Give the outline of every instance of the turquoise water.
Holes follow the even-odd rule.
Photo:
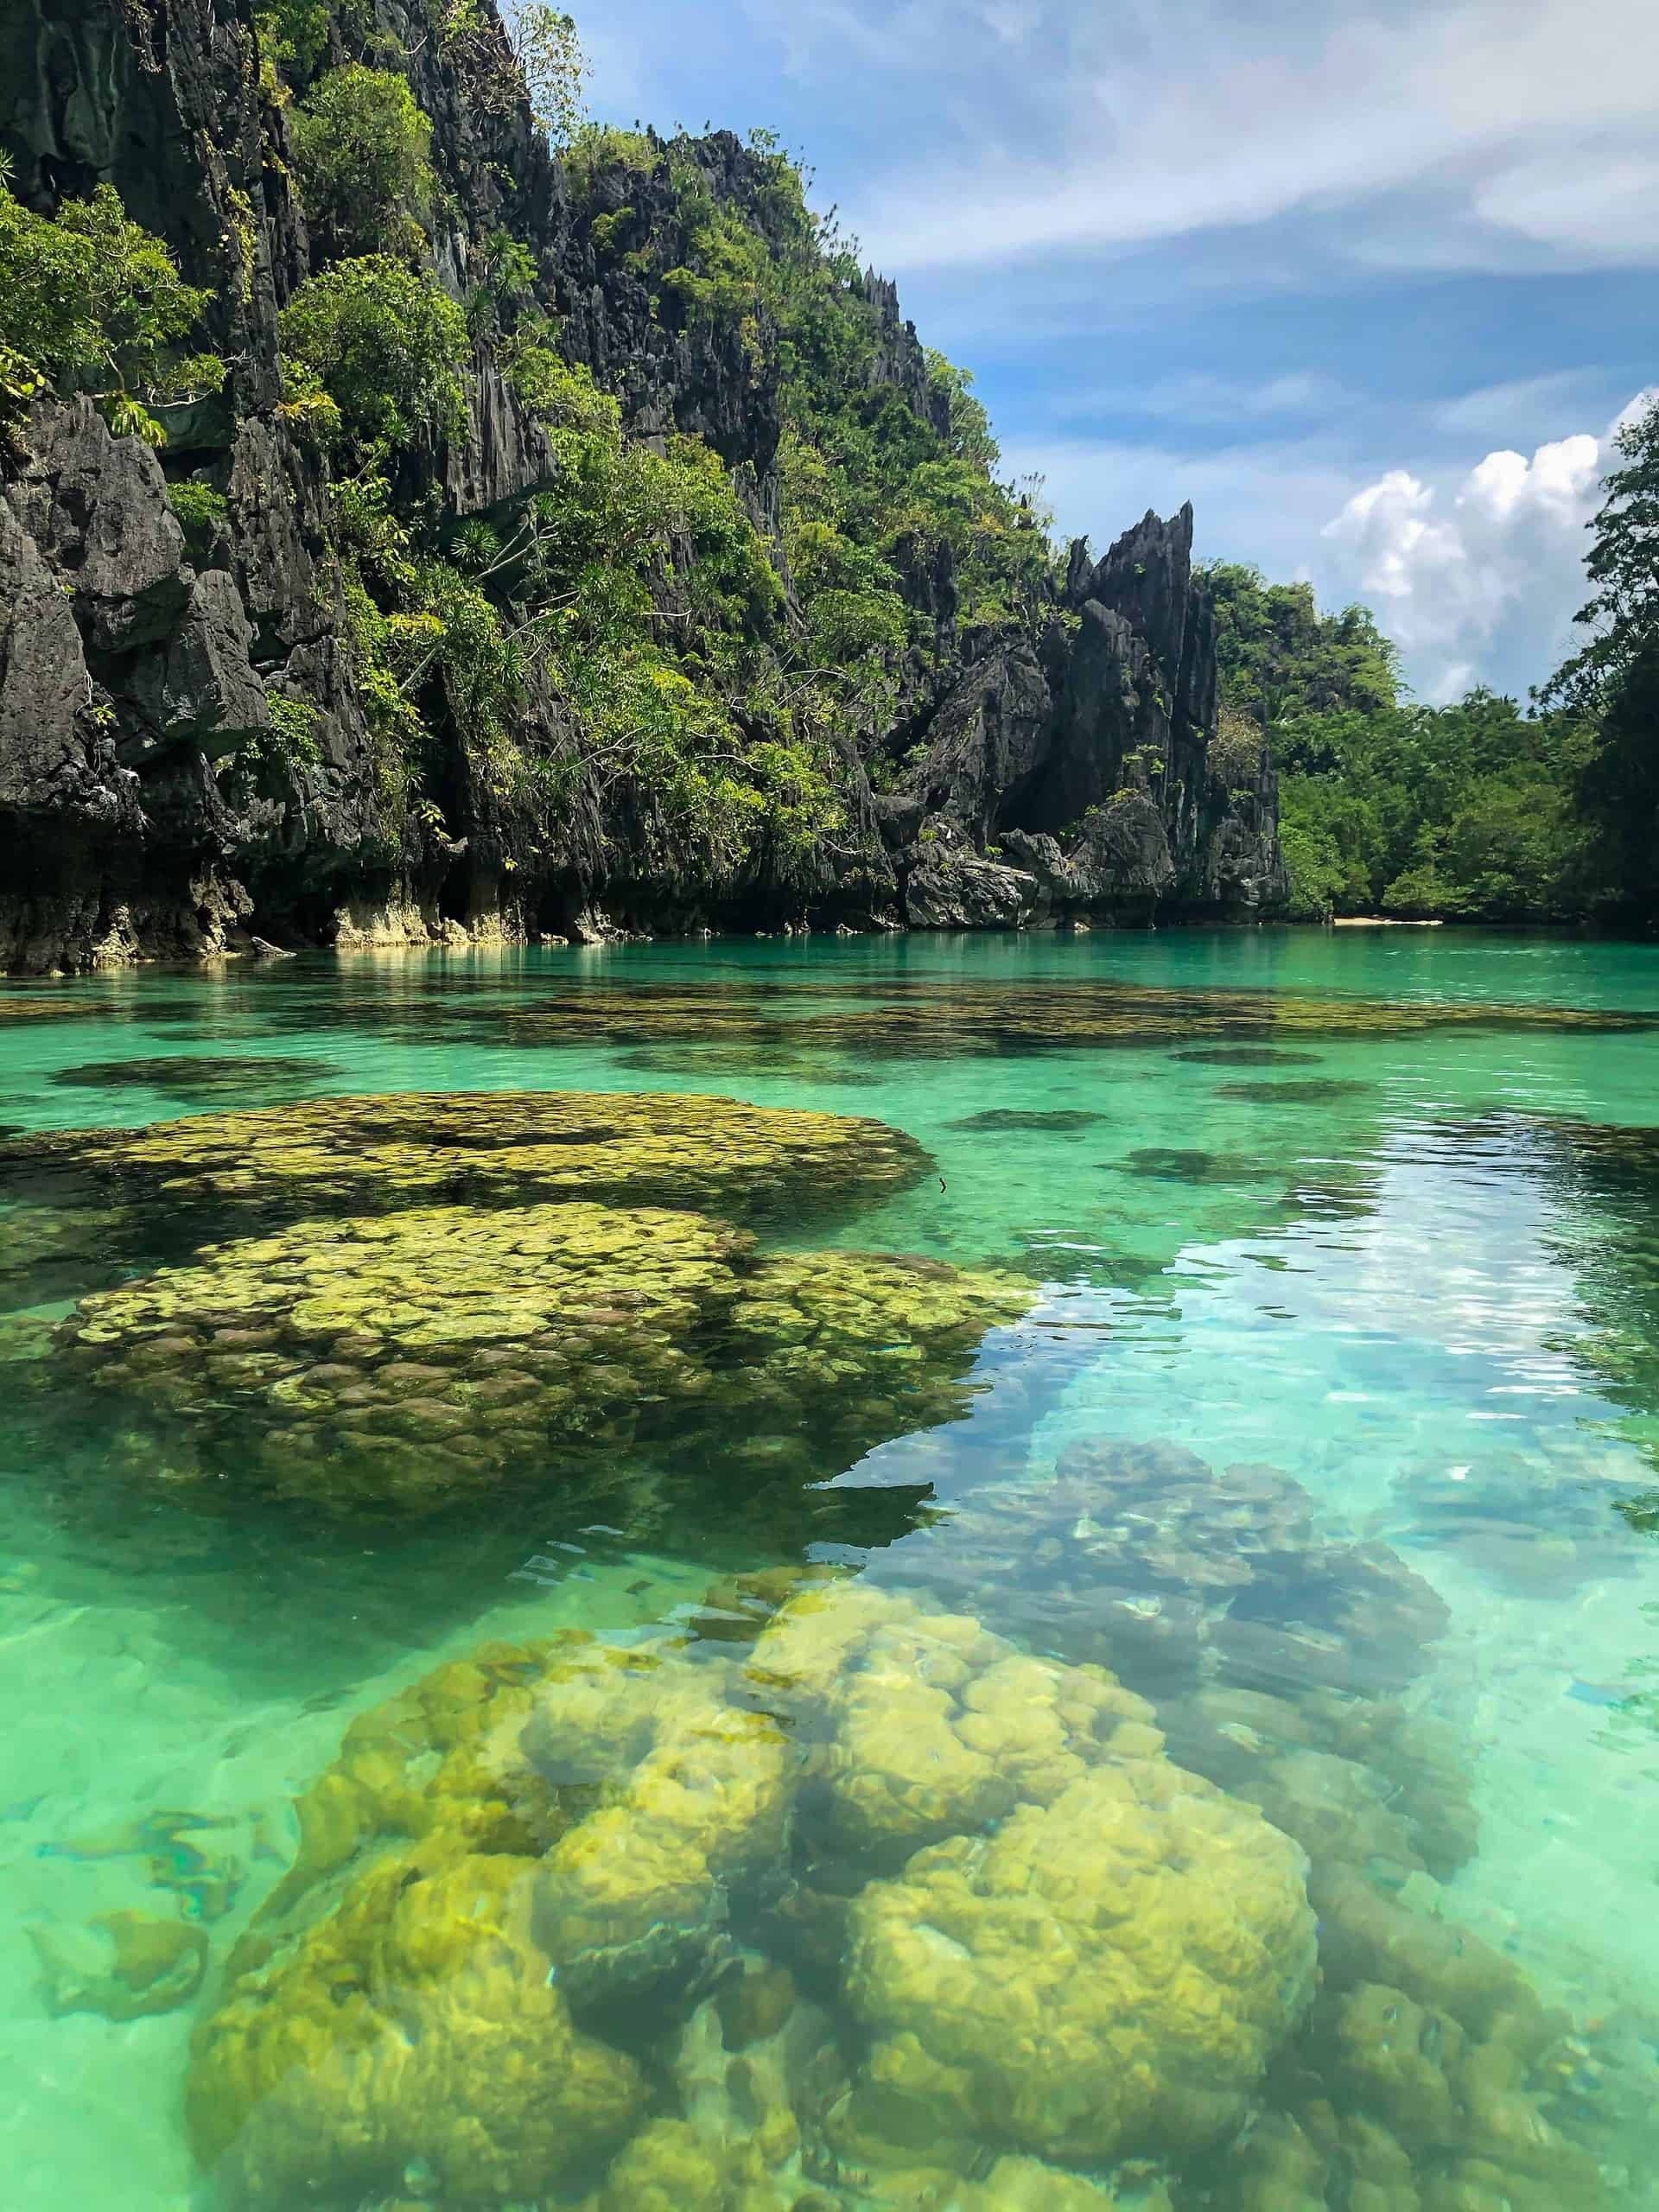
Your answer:
[[[1659,1160],[1618,1135],[1659,1121],[1659,950],[1404,930],[794,942],[348,958],[16,986],[0,1001],[7,1236],[0,1247],[0,1480],[6,1486],[0,1858],[13,1907],[0,1934],[8,2207],[375,2206],[1131,2205],[1448,2212],[1659,2204]],[[269,1237],[305,1209],[273,1187],[232,1204],[68,1179],[33,1137],[372,1093],[681,1092],[879,1120],[926,1148],[925,1171],[825,1211],[787,1191],[747,1214],[761,1254],[898,1254],[1012,1274],[1032,1311],[980,1327],[920,1427],[901,1389],[864,1423],[736,1408],[741,1342],[722,1337],[706,1400],[513,1466],[418,1516],[272,1493],[233,1400],[212,1414],[93,1387],[57,1348],[78,1302],[218,1241]],[[782,1586],[734,1579],[804,1562],[849,1570],[821,1606],[887,1643],[844,1643],[830,1686],[778,1691],[782,1726],[821,1792],[715,1857],[715,1891],[560,1949],[541,1872],[523,1942],[433,1996],[421,1967],[381,1961],[373,2059],[338,1959],[326,2008],[237,2104],[215,2026],[228,2003],[280,2009],[296,1986],[231,1955],[307,1844],[294,1800],[334,1770],[346,1726],[450,1661],[582,1628],[642,1655],[650,1729],[757,1703],[750,1649]],[[1170,1758],[1266,1813],[1312,1863],[1286,1878],[1258,1825],[1215,1862],[1158,1833],[1156,1877],[1118,1869],[1089,1795],[935,1802],[938,1750],[905,1699],[957,1631],[966,1618],[1052,1667],[1107,1666],[1154,1709]],[[1124,1982],[1121,1914],[1007,1924],[992,1874],[947,1926],[912,1848],[1012,1849],[1040,1808],[1043,1850],[1126,1896],[1163,1949]],[[1311,1882],[1324,1989],[1293,1970],[1299,1927],[1275,1924],[1271,2002],[1224,1943],[1209,1993],[1174,1999],[1201,1892],[1258,1943],[1257,1889]],[[134,1915],[174,1962],[155,1984],[111,1983],[111,1915]],[[626,1812],[647,1720],[605,1707],[606,1785]],[[341,1883],[380,1864],[371,1838],[303,1902],[301,1937],[353,1909]],[[745,2042],[732,1996],[785,1970],[795,2010]],[[550,1728],[593,1687],[542,1654],[524,1675]],[[618,2106],[564,2107],[573,2021]],[[533,1755],[563,1824],[591,1810],[563,1767]],[[551,1964],[534,2023],[514,1998],[527,1944]],[[945,1764],[993,1693],[957,1687]],[[518,1758],[518,1719],[480,1738],[497,1782]],[[1041,1955],[1062,1965],[1036,2007],[1059,2040],[1027,2047]],[[612,1843],[623,1867],[649,1859],[638,1807]],[[917,1899],[909,1950],[876,1906]],[[475,1672],[444,1693],[493,1712]],[[558,2108],[555,2149],[524,2118]]]

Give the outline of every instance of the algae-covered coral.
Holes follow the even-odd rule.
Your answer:
[[[188,2107],[195,2145],[234,2205],[355,2207],[420,2172],[426,2201],[467,2209],[535,2199],[749,2208],[943,2202],[988,2139],[1008,2155],[1014,2203],[1112,2201],[1028,2155],[1106,2126],[1076,2117],[1076,2082],[1110,2075],[1125,2037],[1148,2059],[1160,2037],[1226,2085],[1205,2115],[1217,2123],[1236,2110],[1311,1993],[1312,1922],[1295,1847],[1166,1759],[1148,1709],[1101,1670],[1027,1658],[969,1618],[833,1580],[791,1599],[749,1649],[671,1643],[622,1649],[581,1639],[483,1649],[353,1724],[339,1761],[300,1802],[301,1857],[242,1941],[195,2042]],[[959,1956],[1007,1987],[981,2020],[972,2064],[988,2102],[955,2109],[975,2142],[911,2139],[909,2098],[962,2077],[927,2058],[913,2023],[945,2032],[925,1981]],[[1033,2054],[1002,2015],[1021,2004],[1020,1946],[1034,1924],[1020,1884],[1037,1883],[1056,1919],[1047,1973],[1070,1947],[1069,1993],[1051,2007],[1052,2050],[1076,2075],[1046,2109],[1074,2113],[1073,2128],[1035,2116]],[[846,1987],[802,1999],[789,1964],[797,1897],[835,1853],[838,1910],[859,1923]],[[922,1942],[919,1974],[898,1928],[945,1852],[991,1849],[976,1882],[984,1928]],[[1077,1859],[1096,1860],[1103,1819],[1160,1915],[1071,1909]],[[1179,2156],[1198,2091],[1164,2098],[1134,2073],[1117,2091],[1121,2137]],[[747,2124],[709,2133],[715,2076]],[[734,1968],[758,1988],[747,2007],[728,2002]]]
[[[728,1445],[810,1433],[817,1446],[853,1448],[961,1411],[961,1384],[986,1329],[1028,1308],[1028,1286],[924,1261],[834,1252],[763,1259],[747,1233],[697,1214],[575,1203],[504,1209],[453,1206],[303,1222],[273,1234],[206,1248],[193,1261],[86,1299],[60,1332],[60,1360],[68,1370],[182,1418],[243,1480],[335,1507],[431,1504],[493,1478],[510,1465],[542,1472],[671,1431],[683,1448],[713,1424]]]
[[[877,2037],[867,2067],[870,2092],[904,2140],[969,2140],[984,2128],[1021,2148],[1102,2163],[1127,2152],[1193,2152],[1239,2126],[1270,2056],[1304,2011],[1313,1989],[1315,1942],[1297,1847],[1246,1808],[1154,1752],[1080,1776],[1050,1806],[1021,1808],[992,1835],[960,1836],[917,1853],[899,1879],[872,1885],[853,1907],[847,1986],[855,2012]]]
[[[272,1055],[217,1056],[181,1054],[122,1060],[103,1060],[79,1064],[57,1071],[49,1078],[55,1086],[89,1090],[151,1089],[189,1097],[232,1096],[241,1100],[258,1092],[296,1093],[337,1078],[342,1071],[337,1065],[319,1058]]]
[[[299,1857],[238,1945],[194,2043],[187,2111],[196,2151],[237,2212],[344,2211],[417,2192],[439,2212],[501,2212],[523,2202],[590,2212],[1594,2212],[1606,2196],[1567,2092],[1577,2048],[1510,1960],[1392,1895],[1351,1860],[1362,1825],[1317,1837],[1313,1869],[1286,1828],[1173,1760],[1150,1707],[1101,1668],[1027,1655],[970,1617],[818,1568],[757,1578],[749,1638],[609,1644],[574,1631],[452,1662],[351,1724],[339,1758],[299,1800]],[[732,1623],[746,1587],[716,1591],[709,1619]],[[1207,1716],[1236,1751],[1238,1714]]]
[[[906,1186],[927,1170],[927,1156],[911,1138],[869,1119],[750,1106],[728,1098],[652,1094],[451,1093],[327,1098],[276,1109],[207,1114],[137,1129],[57,1133],[6,1148],[0,1166],[50,1162],[79,1168],[168,1205],[250,1204],[268,1211],[380,1210],[454,1200],[496,1205],[571,1198],[791,1216],[853,1207]]]
[[[556,991],[534,1007],[462,1007],[456,1015],[478,1039],[563,1046],[583,1041],[648,1046],[677,1039],[797,1052],[804,1049],[925,1057],[1210,1042],[1245,1044],[1416,1035],[1446,1029],[1497,1033],[1540,1028],[1581,1033],[1652,1029],[1652,1014],[1453,1001],[1387,1001],[1210,988],[1180,988],[1103,981],[989,982],[918,978],[758,987],[725,977],[704,988],[683,982],[645,990],[611,985]]]

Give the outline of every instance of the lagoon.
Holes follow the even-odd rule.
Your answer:
[[[1261,931],[791,940],[327,958],[15,984],[0,992],[0,1854],[6,2201],[24,2212],[372,2205],[1148,2206],[1496,2212],[1659,2204],[1659,950],[1516,935]],[[82,1137],[249,1112],[217,1147]],[[898,1132],[800,1157],[793,1114]],[[330,1098],[483,1102],[359,1109],[318,1176]],[[374,1331],[405,1304],[403,1386],[378,1384]],[[506,1256],[503,1225],[530,1209],[542,1242]],[[579,1126],[513,1096],[584,1096]],[[492,1297],[469,1349],[455,1351],[452,1316]],[[639,1096],[682,1100],[634,1142]]]

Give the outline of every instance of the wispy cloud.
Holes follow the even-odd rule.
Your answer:
[[[1265,222],[1294,211],[1346,211],[1394,194],[1436,194],[1443,219],[1421,228],[1437,261],[1458,220],[1516,244],[1596,259],[1649,256],[1659,242],[1650,118],[1659,99],[1659,12],[1646,0],[1490,0],[1335,8],[1317,16],[1281,5],[1240,11],[1205,0],[1045,12],[1042,83],[1008,85],[1004,48],[948,6],[916,0],[887,22],[883,48],[892,67],[912,78],[941,54],[963,143],[931,145],[924,158],[886,162],[859,200],[861,227],[897,270],[1128,245]],[[870,20],[852,0],[832,10],[808,8],[806,23],[833,15],[842,41]],[[817,64],[834,69],[836,58],[805,33]]]

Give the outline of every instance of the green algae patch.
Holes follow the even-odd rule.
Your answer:
[[[141,1195],[182,1205],[255,1205],[272,1211],[385,1210],[454,1200],[505,1205],[563,1198],[717,1210],[721,1215],[851,1210],[910,1185],[930,1168],[929,1157],[913,1140],[871,1119],[751,1106],[728,1098],[653,1094],[456,1093],[333,1097],[276,1109],[205,1114],[136,1129],[58,1133],[0,1154],[0,1166],[46,1160],[82,1166]]]
[[[1320,1078],[1250,1081],[1243,1080],[1217,1085],[1216,1096],[1269,1106],[1296,1106],[1335,1103],[1370,1093],[1375,1087],[1364,1081],[1329,1077]]]
[[[1319,1055],[1266,1046],[1245,1046],[1201,1047],[1174,1052],[1169,1057],[1177,1063],[1223,1066],[1319,1065]]]
[[[264,1090],[297,1091],[339,1078],[343,1070],[323,1060],[292,1056],[219,1056],[160,1055],[154,1058],[84,1063],[54,1073],[49,1079],[55,1086],[74,1089],[154,1089],[186,1096],[223,1097]]]
[[[194,2045],[186,2111],[196,2151],[233,2207],[351,2206],[396,2195],[412,2169],[429,2203],[478,2212],[563,2190],[591,2206],[923,2206],[918,2167],[947,2191],[968,2181],[988,2138],[1023,2177],[1016,2204],[1101,2204],[1031,2146],[1074,2136],[1109,2149],[1134,2126],[1154,2155],[1179,2152],[1195,2118],[1213,2129],[1243,2109],[1268,2057],[1311,1999],[1314,1928],[1294,1846],[1167,1760],[1150,1710],[1101,1669],[1029,1657],[966,1617],[845,1581],[798,1592],[744,1649],[669,1639],[620,1649],[581,1637],[481,1648],[356,1720],[336,1761],[298,1801],[299,1858],[238,1943]],[[982,1869],[983,1961],[923,1916],[938,1852],[1000,1852]],[[1067,1907],[1092,1854],[1095,1885],[1132,1872],[1137,1902],[1167,1906],[1144,1933],[1120,1911]],[[1153,2094],[1116,2061],[1128,2039],[1143,2056],[1179,2050],[1218,2085],[1206,2103],[1193,2078]],[[801,1995],[824,1927],[857,1928],[842,1980]],[[1052,1939],[1027,1988],[1015,1921],[1052,1910]],[[730,2047],[732,1969],[766,1990]],[[1061,1988],[1046,2032],[1008,2035],[1010,2007],[1027,2024],[1048,1981]],[[1027,2088],[1039,2063],[1059,2067],[1067,2094],[1039,2112]],[[987,1986],[976,2027],[954,2005],[977,1970]],[[1113,2110],[1084,2121],[1080,2091],[1112,2082]],[[906,2130],[937,2109],[946,2126],[920,2149]],[[952,2035],[976,2038],[961,2065],[930,2050]]]
[[[459,1007],[452,1018],[474,1041],[517,1046],[594,1045],[656,1048],[674,1040],[705,1052],[745,1048],[760,1054],[841,1052],[859,1056],[958,1057],[1097,1047],[1199,1046],[1270,1048],[1300,1042],[1420,1036],[1443,1031],[1503,1033],[1539,1030],[1581,1035],[1647,1032],[1659,1027],[1659,1014],[1471,1001],[1378,1001],[1243,989],[1163,988],[1117,982],[940,982],[899,978],[831,985],[751,985],[726,977],[702,988],[683,982],[660,988],[583,985],[540,996],[535,1006]]]
[[[1141,1178],[1177,1182],[1233,1184],[1284,1179],[1285,1165],[1247,1155],[1219,1153],[1200,1148],[1147,1147],[1128,1153],[1123,1165],[1127,1172]]]
[[[952,1130],[971,1133],[997,1133],[1020,1132],[1067,1134],[1096,1125],[1108,1119],[1104,1114],[1085,1109],[1060,1109],[1046,1110],[1039,1109],[991,1109],[946,1124]]]
[[[58,1334],[58,1357],[68,1374],[134,1397],[188,1426],[200,1479],[217,1465],[228,1478],[345,1511],[373,1505],[421,1510],[494,1482],[507,1469],[582,1475],[594,1459],[667,1434],[685,1449],[712,1435],[729,1443],[803,1436],[851,1452],[964,1409],[963,1382],[985,1330],[1029,1310],[1030,1285],[920,1260],[831,1252],[764,1260],[747,1232],[696,1214],[574,1203],[512,1209],[445,1207],[302,1222],[272,1234],[205,1248],[192,1262],[86,1298]]]
[[[23,991],[0,991],[0,1027],[54,1019],[92,1019],[105,1014],[108,1009],[92,1001]]]

